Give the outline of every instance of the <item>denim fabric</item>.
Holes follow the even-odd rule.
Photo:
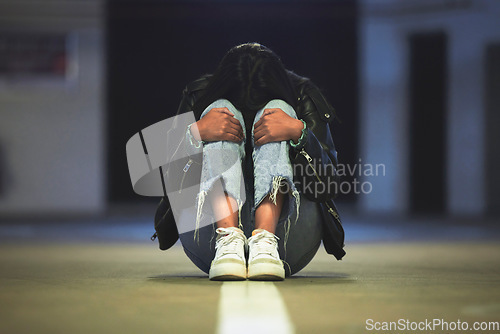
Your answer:
[[[295,273],[310,261],[318,249],[321,238],[320,218],[316,213],[316,204],[311,202],[307,204],[308,211],[314,211],[313,215],[308,213],[310,220],[302,223],[301,227],[297,228],[301,198],[293,182],[293,170],[289,158],[289,141],[273,142],[253,147],[252,159],[247,158],[245,152],[245,141],[250,140],[253,145],[253,131],[255,123],[260,119],[265,109],[278,107],[292,117],[297,118],[295,111],[290,105],[281,100],[271,100],[266,106],[256,113],[252,126],[252,138],[247,138],[241,143],[222,141],[205,143],[203,149],[203,158],[200,189],[197,199],[197,229],[191,233],[180,234],[180,239],[189,258],[203,271],[208,272],[211,260],[215,254],[213,246],[215,239],[214,235],[216,219],[206,198],[210,192],[221,191],[220,187],[237,201],[239,216],[239,225],[248,237],[255,226],[254,211],[269,193],[271,200],[275,200],[280,184],[284,184],[288,193],[279,220],[276,233],[281,239],[279,243],[281,258],[287,262],[289,268],[285,268],[288,275]],[[204,117],[212,108],[227,108],[240,123],[245,133],[246,127],[242,113],[228,100],[220,99],[208,106],[200,117]],[[293,249],[287,250],[287,244],[291,228],[293,232]],[[190,137],[188,141],[198,146]],[[207,224],[207,218],[213,222]]]
[[[293,182],[293,172],[289,157],[289,141],[273,142],[254,147],[252,154],[254,179],[253,184],[244,181],[242,164],[245,157],[245,141],[250,140],[253,145],[253,132],[255,124],[261,117],[265,109],[272,108],[280,108],[290,116],[296,118],[296,114],[292,107],[282,100],[272,100],[256,114],[252,127],[252,139],[245,138],[244,142],[236,143],[227,141],[209,142],[203,146],[203,159],[200,190],[197,200],[197,227],[202,219],[206,220],[208,215],[214,221],[218,221],[210,207],[205,206],[205,200],[210,191],[219,190],[216,184],[217,181],[221,180],[223,190],[236,200],[238,207],[240,229],[248,222],[248,215],[242,217],[241,210],[246,198],[246,187],[253,187],[253,203],[250,216],[254,215],[255,209],[269,193],[271,198],[274,202],[282,181],[286,181],[285,189],[289,191],[288,204],[283,207],[288,211],[281,212],[280,223],[286,220],[288,227],[292,216],[298,217],[298,211],[300,203],[300,198]],[[225,99],[219,99],[208,106],[202,114],[201,119],[213,108],[227,108],[240,123],[246,134],[244,116],[234,106],[231,102]]]
[[[196,226],[199,227],[199,221],[209,219],[214,222],[218,220],[212,211],[210,205],[205,205],[205,200],[209,192],[227,192],[227,194],[236,200],[238,207],[233,209],[240,213],[246,198],[243,174],[241,163],[245,157],[244,142],[238,143],[228,141],[206,142],[203,148],[203,155],[202,170],[200,184],[200,190],[197,199],[197,222]],[[202,114],[200,118],[203,118],[208,112],[214,108],[228,108],[229,110],[240,123],[243,129],[245,129],[245,123],[242,115],[228,100],[220,99],[209,105]],[[241,214],[239,214],[239,222],[241,228]]]
[[[275,200],[281,181],[285,179],[290,194],[289,199],[289,210],[286,215],[287,220],[295,213],[293,209],[297,210],[296,215],[297,218],[300,204],[300,198],[293,182],[293,172],[289,157],[289,142],[286,141],[268,143],[264,145],[255,147],[252,156],[254,164],[254,187],[255,191],[254,198],[254,210],[269,193],[271,200]],[[253,133],[255,124],[262,116],[265,109],[274,108],[279,108],[293,118],[297,118],[295,111],[290,105],[281,100],[272,100],[266,104],[266,106],[256,114],[252,128],[252,144],[253,142]]]

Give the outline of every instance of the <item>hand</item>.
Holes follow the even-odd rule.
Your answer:
[[[270,109],[265,109],[259,121],[254,124],[254,144],[258,146],[263,145],[267,143],[288,140],[293,140],[296,144],[301,135],[303,127],[303,122],[292,117],[287,114],[282,110],[278,108],[274,108]]]
[[[197,140],[202,140],[206,142],[217,141],[229,141],[238,143],[244,140],[243,130],[240,123],[229,110],[228,108],[212,108],[205,116],[195,123],[195,124],[198,129],[200,138],[196,138],[195,132],[194,130],[193,134]]]

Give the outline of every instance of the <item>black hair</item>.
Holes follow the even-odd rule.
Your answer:
[[[244,113],[257,111],[264,107],[266,103],[273,99],[281,99],[295,108],[297,103],[297,93],[287,71],[279,58],[272,50],[258,43],[245,43],[232,48],[227,52],[210,78],[204,93],[196,102],[193,107],[193,111],[199,115],[213,102],[218,99],[224,98],[228,100],[238,109]]]

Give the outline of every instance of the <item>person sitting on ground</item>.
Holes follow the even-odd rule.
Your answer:
[[[323,238],[326,249],[340,259],[343,255],[343,231],[330,220],[329,213],[338,215],[332,200],[336,195],[336,176],[337,157],[329,126],[335,115],[334,110],[311,81],[286,69],[277,55],[267,47],[257,43],[247,43],[230,48],[213,74],[204,76],[187,86],[178,113],[193,111],[197,121],[188,127],[187,135],[191,144],[203,149],[203,156],[197,205],[197,226],[204,212],[212,212],[217,219],[214,223],[179,235],[186,254],[200,269],[208,273],[211,280],[280,280],[299,271],[312,260]],[[161,202],[157,212],[157,221],[166,220],[172,225],[173,217],[166,214],[169,204],[166,196]],[[212,191],[217,180],[222,184],[223,192]],[[225,157],[237,157],[238,163]],[[323,182],[323,188],[316,187],[319,182]],[[215,229],[217,236],[213,238]]]

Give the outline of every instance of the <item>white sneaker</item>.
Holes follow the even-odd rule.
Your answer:
[[[209,280],[246,280],[246,270],[245,249],[247,246],[247,239],[244,234],[239,228],[233,227],[228,228],[219,228],[216,230],[217,234],[216,245],[216,253],[211,265],[209,272]]]
[[[248,240],[249,253],[248,266],[248,278],[251,280],[283,280],[285,277],[285,273],[283,263],[280,259],[278,251],[277,236],[272,233],[261,229],[254,230],[253,235]]]

